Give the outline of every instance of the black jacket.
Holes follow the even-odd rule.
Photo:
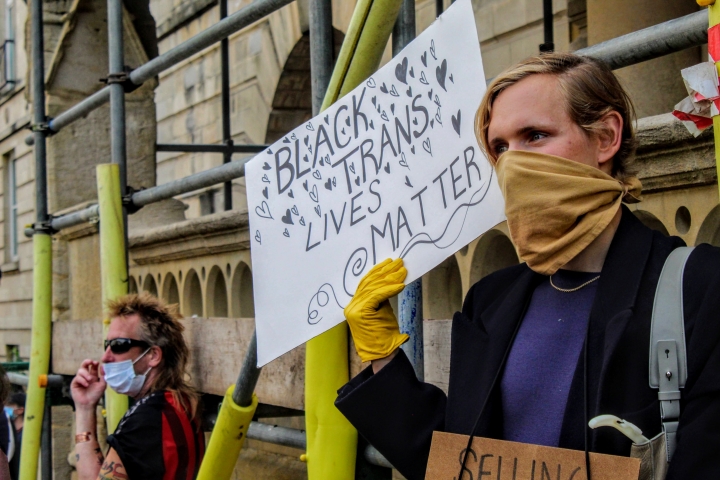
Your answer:
[[[450,376],[448,397],[435,386],[419,382],[406,356],[401,352],[375,376],[369,367],[341,389],[335,405],[367,439],[409,480],[423,479],[433,430],[469,434],[486,396],[491,395],[475,434],[499,439],[502,433],[502,415],[498,381],[490,393],[495,375],[501,375],[502,360],[536,285],[545,278],[522,264],[501,270],[482,279],[469,290],[461,312],[453,317]],[[621,221],[607,255],[590,316],[588,349],[589,418],[602,414],[612,414],[636,424],[649,439],[662,431],[657,391],[649,387],[648,362],[652,305],[660,272],[669,253],[684,243],[678,238],[665,236],[644,226],[630,211],[624,208]],[[688,363],[688,378],[682,394],[678,444],[666,480],[720,480],[720,249],[701,244],[694,250],[687,263],[683,285]],[[560,447],[584,450],[583,354],[581,354],[571,387],[560,436]],[[602,428],[591,433],[591,451],[628,456],[632,442],[614,429]]]

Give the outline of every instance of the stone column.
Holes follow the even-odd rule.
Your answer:
[[[669,112],[687,94],[680,75],[680,70],[703,61],[698,47],[618,70],[616,73],[634,101],[638,118]],[[694,1],[678,0],[587,0],[588,41],[591,45],[697,11],[698,7]]]

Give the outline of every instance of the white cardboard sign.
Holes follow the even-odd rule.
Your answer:
[[[407,284],[420,277],[449,256],[504,219],[503,201],[490,164],[479,150],[473,127],[474,116],[486,87],[471,1],[460,0],[385,66],[323,113],[293,130],[246,165],[259,367],[344,321],[343,312],[363,275],[375,264],[387,258],[402,257],[408,270]]]

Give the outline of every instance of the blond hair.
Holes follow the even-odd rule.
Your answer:
[[[140,339],[153,346],[158,346],[162,351],[162,362],[159,366],[161,370],[150,387],[150,392],[165,390],[171,393],[176,404],[185,410],[191,419],[195,419],[198,412],[199,396],[196,390],[190,385],[186,369],[189,357],[189,350],[183,336],[184,327],[179,320],[181,318],[176,305],[168,305],[162,300],[150,294],[145,292],[138,294],[129,294],[108,302],[108,313],[110,318],[123,317],[138,315],[140,322]]]
[[[612,176],[621,180],[628,174],[628,165],[636,147],[634,128],[635,112],[631,100],[611,70],[602,61],[570,53],[549,53],[525,59],[494,78],[486,92],[475,117],[475,133],[482,148],[493,163],[496,159],[489,146],[488,132],[493,104],[499,94],[509,87],[532,75],[543,74],[555,76],[565,101],[565,107],[571,119],[589,136],[601,134],[607,129],[606,124],[602,120],[609,113],[614,111],[620,114],[623,120],[622,136],[620,148],[613,158]]]

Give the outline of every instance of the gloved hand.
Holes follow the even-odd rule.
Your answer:
[[[395,349],[408,340],[408,335],[400,333],[397,319],[388,300],[402,291],[405,286],[403,282],[407,274],[402,259],[391,260],[387,259],[373,267],[362,279],[350,303],[345,307],[344,312],[350,328],[357,352],[363,362],[384,358],[391,354]]]

